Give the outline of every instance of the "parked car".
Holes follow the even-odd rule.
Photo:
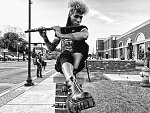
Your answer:
[[[2,55],[0,55],[0,60],[4,60],[4,56]],[[9,58],[5,56],[5,61],[9,60]]]
[[[10,55],[8,55],[4,56],[8,58],[8,60],[17,60],[18,58],[14,56]]]
[[[0,60],[1,62],[4,58],[3,55],[0,55]]]

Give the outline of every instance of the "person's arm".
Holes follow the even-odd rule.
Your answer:
[[[46,31],[41,31],[43,30],[39,31],[40,35],[43,39],[48,49],[52,51],[55,50],[55,49],[59,43],[60,41],[60,39],[56,37],[54,39],[52,43],[50,42],[47,36],[47,35]]]
[[[79,32],[72,33],[66,34],[61,34],[59,38],[63,39],[64,38],[75,40],[87,40],[87,39],[89,35],[88,30],[84,28],[85,29],[83,29]]]
[[[79,32],[72,33],[66,34],[62,34],[60,30],[60,27],[59,26],[55,26],[54,28],[55,30],[56,36],[61,39],[66,39],[79,40],[87,40],[87,39],[89,35],[88,30],[85,28],[84,28]]]
[[[55,49],[59,43],[60,41],[61,40],[56,37],[54,39],[52,43],[51,43],[47,37],[43,38],[43,39],[48,49],[52,51],[55,50]]]
[[[36,58],[37,63],[39,63],[40,65],[39,58]]]

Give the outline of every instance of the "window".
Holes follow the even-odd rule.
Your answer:
[[[137,37],[136,41],[139,42],[145,40],[145,37],[143,33],[139,33],[137,36]]]

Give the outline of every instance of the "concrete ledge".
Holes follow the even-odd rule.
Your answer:
[[[53,83],[64,83],[66,80],[64,75],[60,73],[57,72],[50,77],[53,77]],[[83,84],[85,80],[83,77],[79,76],[77,76],[77,80],[79,84]]]
[[[113,74],[104,74],[104,76],[105,76],[109,79],[113,81],[134,81],[141,82],[142,81],[142,77],[139,75],[127,75]]]

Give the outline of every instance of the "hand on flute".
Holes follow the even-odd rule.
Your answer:
[[[52,28],[55,32],[55,36],[59,38],[61,38],[62,34],[61,31],[61,27],[59,26],[53,26]]]
[[[47,38],[47,33],[45,29],[44,31],[45,27],[41,26],[43,27],[38,28],[40,36],[44,38]]]

